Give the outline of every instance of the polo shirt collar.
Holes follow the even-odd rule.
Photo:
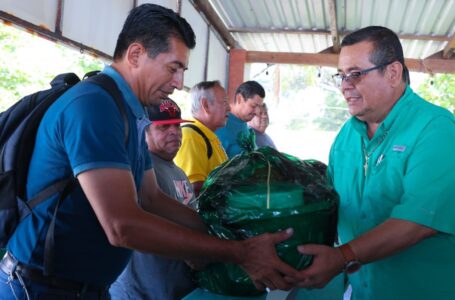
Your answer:
[[[124,98],[126,102],[137,119],[141,119],[146,118],[145,112],[144,108],[139,100],[133,92],[131,88],[119,72],[117,72],[114,68],[110,66],[106,66],[102,72],[106,74],[113,78],[122,93]]]

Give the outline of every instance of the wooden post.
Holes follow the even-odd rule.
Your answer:
[[[230,49],[229,66],[229,75],[227,91],[229,101],[233,101],[234,97],[235,91],[240,84],[244,82],[244,73],[245,69],[246,57],[247,52],[243,49],[236,49]]]

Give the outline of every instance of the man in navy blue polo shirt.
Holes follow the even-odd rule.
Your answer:
[[[152,4],[145,4],[132,9],[118,38],[114,56],[114,62],[103,71],[115,81],[123,96],[128,118],[129,138],[125,146],[125,126],[119,109],[106,91],[95,85],[85,84],[76,86],[63,95],[46,113],[40,125],[28,175],[27,196],[31,198],[46,187],[73,174],[79,183],[62,202],[57,212],[51,258],[53,267],[50,273],[44,270],[46,237],[58,195],[51,196],[35,208],[32,214],[22,221],[7,245],[8,252],[0,263],[0,299],[109,299],[107,287],[116,279],[128,262],[132,249],[183,259],[190,259],[193,263],[222,261],[240,264],[249,274],[259,289],[272,288],[289,288],[289,284],[284,281],[283,274],[291,275],[297,272],[277,258],[274,246],[290,236],[290,231],[259,236],[245,241],[225,241],[207,235],[205,228],[199,217],[193,210],[169,198],[158,189],[144,137],[144,129],[149,123],[144,112],[144,106],[158,103],[174,91],[183,87],[183,76],[188,64],[189,50],[195,46],[195,36],[189,24],[171,10]]]

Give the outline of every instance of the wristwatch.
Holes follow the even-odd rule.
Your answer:
[[[343,270],[344,273],[349,274],[356,272],[362,267],[361,263],[353,251],[349,243],[347,243],[338,247],[339,250],[343,257],[345,261],[344,267]]]

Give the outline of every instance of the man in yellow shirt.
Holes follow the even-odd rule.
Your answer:
[[[208,175],[211,171],[222,163],[227,160],[227,156],[218,138],[214,132],[217,129],[225,126],[230,109],[227,99],[226,93],[219,81],[205,81],[197,84],[191,89],[190,94],[192,115],[195,123],[182,126],[182,145],[174,160],[175,163],[185,172],[193,186],[195,194],[198,195],[201,188]]]

